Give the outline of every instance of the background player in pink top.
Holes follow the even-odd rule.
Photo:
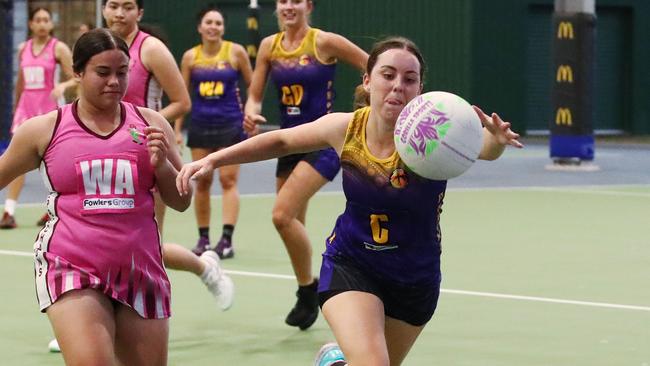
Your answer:
[[[8,149],[0,158],[0,190],[16,176],[41,166],[45,182],[51,192],[48,201],[51,219],[41,231],[34,246],[37,295],[42,311],[46,312],[59,342],[66,364],[88,364],[165,365],[167,360],[168,327],[170,286],[162,264],[159,236],[153,216],[153,200],[150,192],[155,184],[166,204],[183,212],[189,205],[191,200],[179,195],[173,183],[182,161],[173,144],[173,130],[161,115],[151,110],[120,102],[128,83],[129,56],[126,43],[106,29],[98,29],[81,36],[74,49],[74,70],[81,92],[79,100],[58,110],[29,120],[15,134]]]
[[[131,59],[129,69],[130,84],[123,99],[140,106],[156,109],[161,108],[160,101],[163,92],[167,95],[170,103],[158,111],[168,121],[174,120],[190,110],[191,104],[188,92],[172,54],[162,41],[141,31],[138,24],[144,13],[143,0],[104,0],[103,15],[109,28],[127,42]],[[188,249],[178,244],[166,243],[163,246],[164,263],[167,268],[191,272],[201,277],[212,266],[217,265],[211,256],[198,258]],[[213,282],[204,282],[215,298],[220,308],[224,311],[231,306],[233,298],[233,285],[228,278],[218,286]],[[156,200],[156,216],[161,236],[163,232],[164,210],[165,206],[162,201]]]
[[[33,38],[20,44],[18,53],[19,69],[15,91],[15,109],[11,133],[15,133],[16,129],[27,119],[49,112],[57,108],[57,101],[62,97],[65,90],[75,85],[72,73],[72,58],[70,49],[67,45],[52,36],[53,25],[50,10],[40,7],[30,10],[28,25]],[[16,227],[15,212],[16,204],[24,183],[24,177],[22,174],[9,184],[3,215],[0,221],[0,229],[11,229]],[[55,72],[57,64],[61,65],[62,70],[68,80],[59,84],[55,79]]]

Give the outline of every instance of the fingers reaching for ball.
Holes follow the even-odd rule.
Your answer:
[[[482,111],[478,106],[473,106],[474,109],[486,130],[490,132],[495,138],[498,143],[504,145],[510,145],[519,148],[523,148],[524,145],[519,141],[520,135],[514,132],[511,128],[511,123],[503,121],[497,113],[492,113],[490,117]]]

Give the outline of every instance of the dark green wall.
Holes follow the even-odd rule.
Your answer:
[[[400,1],[398,8],[393,1],[361,0],[325,0],[317,2],[313,17],[313,25],[327,30],[341,34],[368,51],[374,42],[386,36],[399,35],[413,40],[421,50],[427,63],[428,70],[425,76],[425,90],[446,90],[468,97],[471,85],[469,71],[471,53],[469,32],[470,28],[468,18],[463,15],[467,13],[469,0],[445,0],[441,1],[421,0]],[[346,65],[340,67],[335,107],[339,110],[348,110],[351,105],[353,88],[360,83],[359,74]]]
[[[539,29],[553,5],[552,0],[315,0],[315,10],[312,16],[312,26],[342,34],[368,51],[374,41],[388,35],[401,35],[413,40],[419,45],[427,61],[426,90],[447,90],[458,94],[488,111],[496,111],[512,122],[517,130],[525,132],[530,115],[546,114],[545,85],[531,89],[531,85],[544,75],[544,60],[537,60],[542,74],[534,75],[529,56],[537,45],[531,42],[531,36],[544,37],[543,30]],[[597,103],[611,103],[610,112],[621,121],[614,122],[627,132],[635,134],[650,134],[650,74],[647,70],[650,63],[650,49],[647,45],[650,36],[650,0],[597,0],[598,10],[611,14],[624,13],[631,23],[624,28],[625,44],[612,48],[625,50],[623,65],[615,64],[624,69],[621,75],[608,75],[616,89],[597,92]],[[150,6],[145,11],[145,22],[158,23],[166,30],[170,39],[170,46],[178,60],[183,51],[199,41],[195,29],[195,14],[201,6],[210,1],[192,0],[157,0],[154,7]],[[241,44],[247,41],[245,23],[248,0],[222,0],[217,2],[227,16],[227,38]],[[360,74],[349,66],[341,64],[337,73],[335,110],[350,110],[354,87],[360,83]],[[277,25],[273,12],[276,1],[260,0],[262,8],[261,31],[262,36],[277,32]],[[273,92],[269,92],[264,105],[264,111],[273,121],[277,115]],[[531,34],[534,25],[538,35]],[[547,32],[553,32],[549,23]]]

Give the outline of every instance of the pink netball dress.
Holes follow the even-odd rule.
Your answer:
[[[166,318],[170,316],[170,284],[163,265],[161,245],[154,213],[153,197],[150,191],[156,182],[144,138],[141,134],[147,123],[133,104],[122,103],[121,124],[107,136],[97,135],[86,127],[77,116],[76,102],[60,108],[52,139],[45,152],[40,171],[49,193],[47,203],[50,219],[40,232],[34,245],[37,297],[42,312],[67,291],[90,288],[98,290],[111,298],[132,308],[143,318]]]
[[[141,107],[146,107],[157,111],[161,109],[161,101],[163,91],[159,83],[153,76],[144,66],[141,60],[141,50],[143,43],[150,35],[147,33],[139,31],[130,46],[129,51],[130,56],[129,75],[129,83],[128,88],[123,100]]]
[[[24,89],[17,103],[11,130],[13,134],[15,129],[27,119],[49,112],[56,109],[57,105],[56,101],[51,99],[50,95],[55,85],[55,72],[57,62],[55,56],[55,47],[58,40],[52,37],[37,56],[33,51],[33,43],[32,39],[27,41],[20,55],[20,69],[22,73],[24,81]]]

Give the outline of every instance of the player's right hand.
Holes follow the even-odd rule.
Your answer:
[[[249,136],[252,136],[258,133],[259,129],[258,129],[257,125],[261,123],[265,123],[268,121],[262,115],[256,114],[247,114],[244,118],[244,129]]]

